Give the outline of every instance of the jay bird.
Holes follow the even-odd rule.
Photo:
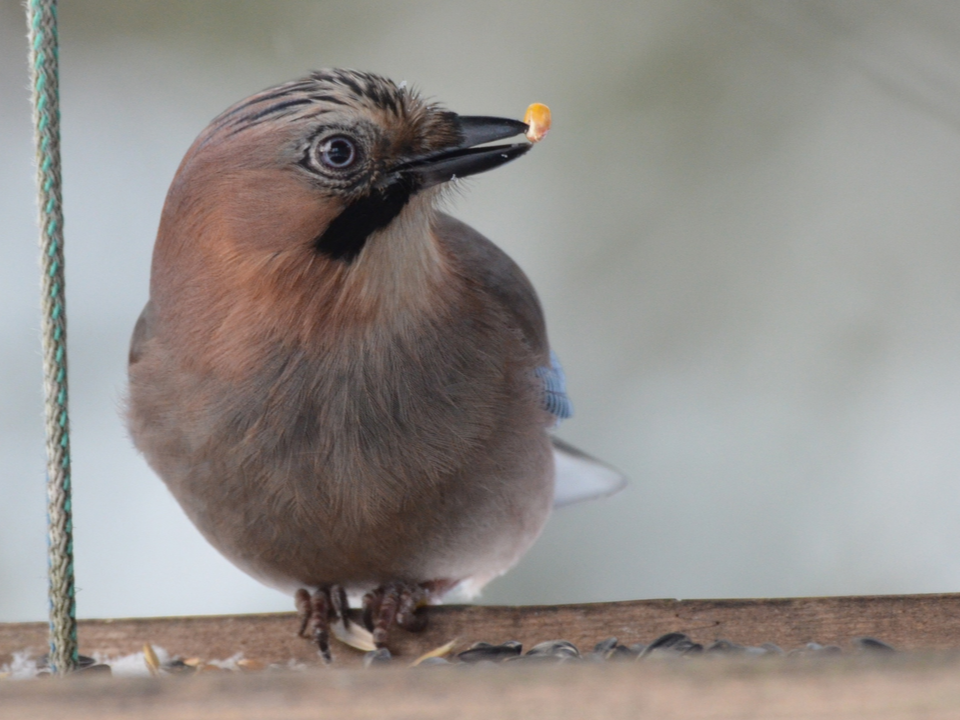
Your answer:
[[[438,200],[451,181],[503,165],[529,151],[529,143],[488,145],[528,130],[517,120],[457,115],[378,75],[335,68],[271,88],[233,105],[210,123],[187,152],[166,196],[152,259],[150,298],[134,328],[129,355],[128,425],[134,442],[208,541],[237,566],[264,583],[295,594],[303,626],[328,661],[331,623],[348,625],[349,597],[362,597],[364,622],[381,648],[392,625],[413,629],[421,622],[417,609],[459,586],[470,594],[514,565],[536,539],[554,505],[612,493],[624,484],[619,473],[551,437],[548,430],[571,413],[561,368],[549,349],[543,314],[531,282],[507,255],[475,230],[438,210]]]

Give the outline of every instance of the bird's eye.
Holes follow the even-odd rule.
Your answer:
[[[350,139],[344,136],[334,136],[323,141],[319,146],[317,153],[321,162],[327,167],[338,170],[347,168],[356,162],[358,155],[355,143]]]

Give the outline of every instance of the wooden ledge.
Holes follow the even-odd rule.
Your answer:
[[[862,718],[952,720],[960,716],[960,694],[957,690],[957,663],[864,663],[858,667],[827,661],[798,669],[789,662],[755,663],[753,667],[703,659],[680,663],[585,663],[575,666],[510,668],[510,664],[487,668],[389,668],[373,670],[317,670],[295,673],[202,673],[199,677],[119,678],[77,676],[66,681],[0,682],[0,720],[303,720],[321,718],[406,718],[420,720],[490,720],[494,718],[548,718],[552,720],[637,720],[765,718],[853,720]]]
[[[744,718],[748,717],[938,719],[959,718],[958,654],[900,653],[893,655],[769,659],[696,658],[679,662],[613,662],[537,667],[509,663],[493,667],[408,669],[397,661],[384,669],[357,670],[361,653],[336,644],[334,668],[322,667],[311,644],[294,636],[298,621],[292,613],[279,614],[80,621],[81,652],[116,656],[139,652],[147,642],[180,656],[222,660],[238,654],[265,663],[299,662],[315,668],[302,672],[217,672],[155,678],[112,678],[84,672],[65,681],[0,682],[0,720],[70,719],[75,720],[203,720],[407,717],[427,720],[443,718],[548,717],[554,720],[570,718]],[[419,635],[397,631],[390,639],[395,654],[409,658],[457,637],[464,647],[479,639],[498,643],[513,638],[528,646],[549,639],[567,639],[586,652],[605,637],[617,636],[622,643],[646,642],[668,631],[682,631],[702,643],[722,637],[749,646],[771,641],[788,650],[812,641],[848,647],[853,638],[872,635],[905,651],[960,649],[960,594],[749,600],[655,600],[577,605],[514,607],[448,606],[429,608],[429,628]],[[46,623],[0,624],[0,664],[20,650],[42,655],[46,646]]]
[[[960,650],[960,594],[928,594],[920,595],[718,600],[650,600],[553,606],[441,606],[428,608],[429,625],[423,633],[392,632],[390,646],[394,654],[408,659],[457,637],[459,650],[479,640],[497,643],[516,639],[528,647],[543,640],[566,639],[586,653],[601,640],[614,635],[624,644],[647,642],[666,632],[680,631],[705,644],[721,637],[748,646],[772,641],[787,650],[811,642],[849,647],[852,638],[874,636],[902,650]],[[295,661],[312,665],[318,662],[314,647],[295,635],[298,623],[293,613],[99,620],[83,620],[78,624],[81,653],[116,656],[139,652],[146,642],[185,658],[224,659],[237,654],[267,664]],[[0,665],[10,661],[14,652],[29,651],[37,656],[46,652],[46,623],[0,624]],[[363,654],[334,642],[335,666],[357,666]]]

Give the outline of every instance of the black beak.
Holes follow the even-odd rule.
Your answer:
[[[483,144],[525,133],[528,128],[527,124],[511,119],[476,116],[458,116],[455,121],[462,138],[458,144],[440,151],[405,162],[393,169],[397,172],[414,177],[421,189],[459,178],[490,170],[519,157],[533,146],[527,142],[491,146],[475,147]]]

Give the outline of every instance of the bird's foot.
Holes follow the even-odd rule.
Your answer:
[[[363,596],[363,623],[372,634],[374,643],[378,648],[385,647],[389,629],[393,624],[409,631],[416,632],[423,630],[426,625],[426,616],[418,611],[428,603],[433,593],[430,583],[422,584],[393,583],[379,587]]]
[[[349,607],[345,590],[342,586],[334,585],[320,588],[311,594],[307,590],[300,588],[295,595],[296,608],[301,621],[299,632],[300,637],[311,639],[317,646],[320,654],[326,663],[331,662],[330,641],[331,623],[340,620],[346,628],[350,624]]]
[[[437,580],[418,584],[398,582],[381,586],[365,594],[362,603],[363,624],[371,634],[375,648],[385,648],[390,628],[395,625],[412,632],[422,631],[426,625],[426,615],[420,610],[456,585],[456,581]],[[331,662],[330,643],[331,632],[337,623],[342,623],[342,627],[338,629],[338,636],[347,643],[361,648],[343,637],[343,631],[349,631],[351,624],[349,615],[350,610],[345,589],[339,585],[323,586],[312,593],[305,589],[299,589],[294,596],[301,623],[299,635],[314,642],[325,662]]]

